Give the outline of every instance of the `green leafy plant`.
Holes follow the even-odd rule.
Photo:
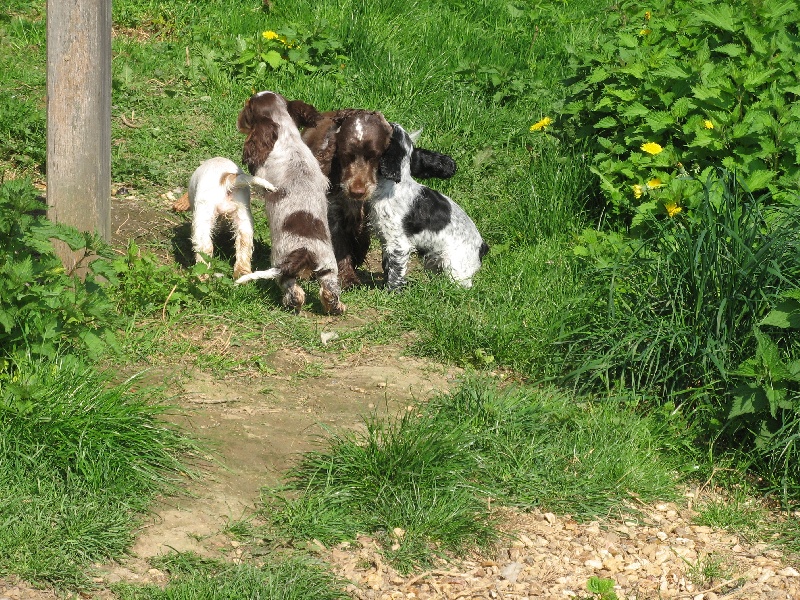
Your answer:
[[[618,600],[618,597],[614,590],[615,582],[613,579],[595,577],[591,577],[587,583],[587,591],[591,593],[590,600]]]
[[[647,236],[621,245],[628,251],[588,261],[586,293],[584,317],[576,309],[565,340],[568,377],[591,389],[634,389],[661,402],[669,398],[687,400],[693,410],[703,406],[714,407],[706,425],[715,427],[728,419],[719,413],[731,398],[737,367],[756,350],[758,342],[753,330],[781,293],[796,286],[800,275],[796,230],[800,211],[796,208],[779,209],[771,206],[767,197],[748,194],[729,173],[707,182],[693,218],[649,219]]]
[[[330,34],[330,29],[327,22],[322,21],[316,25],[312,31],[306,32],[289,27],[283,27],[276,31],[266,30],[255,39],[238,36],[236,40],[236,56],[232,61],[237,73],[255,78],[262,77],[267,70],[284,70],[291,74],[300,73],[328,73],[340,76],[348,60],[342,43]]]
[[[569,81],[568,97],[563,111],[565,132],[577,139],[592,140],[593,172],[598,176],[601,187],[616,214],[628,218],[640,212],[660,214],[695,208],[701,201],[708,167],[723,167],[737,173],[745,187],[754,192],[769,190],[774,201],[797,204],[800,190],[800,87],[795,76],[800,65],[799,8],[792,0],[732,0],[722,3],[711,0],[661,0],[646,5],[638,1],[622,2],[609,14],[606,31],[592,51],[573,54],[571,62],[576,74]]]
[[[112,305],[106,294],[107,286],[101,284],[98,276],[113,277],[107,270],[110,249],[96,236],[48,221],[43,215],[44,206],[29,180],[9,180],[0,184],[0,349],[0,358],[22,352],[53,357],[59,352],[74,350],[96,356],[105,350],[116,345],[115,331],[116,319]],[[83,250],[84,258],[79,265],[101,256],[91,262],[84,280],[65,272],[61,260],[56,256],[51,239],[58,239],[68,244],[73,251]]]
[[[229,277],[214,277],[210,268],[200,261],[187,271],[176,270],[173,266],[164,264],[152,253],[141,249],[132,239],[128,244],[125,254],[114,260],[111,266],[117,283],[113,290],[113,297],[118,301],[118,309],[124,313],[135,313],[150,314],[161,312],[163,316],[174,316],[182,309],[203,298],[214,297],[225,289],[229,289],[234,284]],[[216,268],[231,269],[215,259],[212,264]]]
[[[754,356],[743,361],[733,373],[740,384],[733,390],[727,417],[726,438],[752,437],[758,461],[762,462],[770,484],[782,493],[784,500],[796,496],[800,488],[800,469],[798,463],[800,432],[800,344],[797,339],[797,333],[800,328],[800,288],[786,292],[754,330],[756,345]]]

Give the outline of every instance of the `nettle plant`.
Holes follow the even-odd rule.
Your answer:
[[[576,76],[568,81],[568,96],[564,109],[564,134],[589,140],[593,154],[593,170],[616,215],[637,220],[646,214],[686,215],[700,201],[708,174],[721,167],[735,173],[751,192],[768,191],[776,202],[800,204],[800,42],[798,35],[800,10],[793,0],[657,0],[646,5],[638,1],[621,2],[609,13],[606,31],[612,32],[590,52],[570,57]]]
[[[236,41],[238,56],[233,61],[239,71],[245,74],[258,77],[268,70],[285,70],[290,73],[304,72],[309,73],[328,73],[340,75],[349,59],[344,53],[344,48],[341,42],[329,33],[330,28],[327,22],[321,22],[310,32],[302,32],[287,26],[276,31],[265,30],[254,39],[239,36]]]

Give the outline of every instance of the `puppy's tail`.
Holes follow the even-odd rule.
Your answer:
[[[233,188],[251,188],[254,186],[261,188],[267,192],[276,192],[278,188],[268,181],[260,177],[241,173],[234,178],[228,191],[232,191]]]
[[[267,270],[258,271],[242,276],[235,281],[236,284],[241,284],[260,279],[275,279],[281,276],[282,273],[280,268],[275,267]]]
[[[258,271],[245,275],[237,279],[235,283],[240,284],[259,279],[275,279],[282,277],[296,279],[307,279],[313,276],[319,277],[324,275],[330,271],[330,269],[321,269],[317,268],[317,260],[315,255],[307,248],[303,247],[292,251],[285,257],[278,267],[274,267],[270,269],[262,271]]]
[[[189,210],[190,208],[189,194],[186,192],[177,200],[173,203],[172,207],[173,211],[178,212],[184,212]]]

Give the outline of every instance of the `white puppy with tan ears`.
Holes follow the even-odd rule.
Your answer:
[[[194,172],[190,178],[188,192],[189,207],[193,212],[191,238],[197,261],[208,264],[203,255],[211,256],[213,252],[212,235],[220,217],[228,219],[234,231],[236,257],[233,274],[235,280],[251,272],[254,228],[250,204],[251,186],[256,186],[268,192],[274,192],[277,188],[263,178],[250,175],[242,171],[232,160],[222,157],[214,157],[203,162]]]

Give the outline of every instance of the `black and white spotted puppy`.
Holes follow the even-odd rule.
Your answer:
[[[427,269],[447,274],[451,279],[467,288],[472,287],[472,280],[489,248],[482,238],[474,223],[462,208],[448,197],[414,180],[411,175],[411,164],[414,138],[398,124],[392,122],[393,132],[390,145],[381,158],[379,169],[380,178],[372,199],[370,222],[373,230],[382,243],[383,267],[387,289],[398,290],[406,284],[406,275],[411,252],[416,251]]]

